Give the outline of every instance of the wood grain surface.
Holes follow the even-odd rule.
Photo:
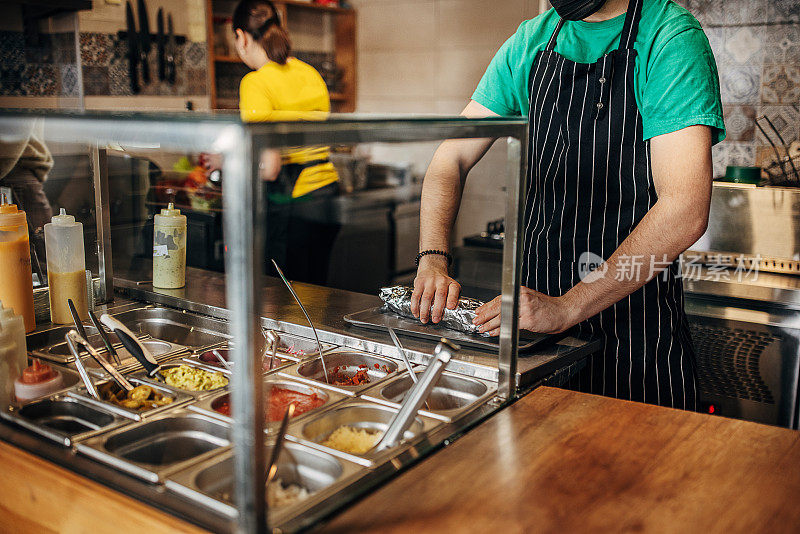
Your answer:
[[[353,506],[323,527],[326,532],[718,532],[797,532],[800,528],[800,433],[790,430],[549,388],[540,388]]]
[[[150,534],[169,533],[200,533],[204,531],[124,495],[5,443],[0,442],[0,533],[52,532],[64,533],[111,532],[122,533],[133,532]]]

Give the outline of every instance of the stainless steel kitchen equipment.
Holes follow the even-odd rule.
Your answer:
[[[760,187],[740,184],[714,183],[708,229],[705,235],[684,254],[683,267],[687,314],[697,355],[701,408],[707,412],[798,429],[800,382],[800,189],[780,187]]]
[[[517,312],[521,242],[517,238],[523,199],[521,163],[525,121],[501,118],[475,120],[460,118],[363,119],[342,117],[315,123],[242,124],[238,117],[221,115],[77,114],[47,113],[46,141],[88,142],[94,148],[99,188],[97,196],[98,212],[104,214],[102,178],[106,147],[149,147],[186,152],[214,151],[224,155],[226,261],[223,302],[210,303],[217,297],[203,285],[203,299],[195,298],[197,287],[173,292],[156,292],[138,279],[119,281],[124,294],[148,295],[146,302],[157,302],[227,320],[226,329],[218,344],[192,341],[199,329],[187,325],[194,319],[189,313],[162,331],[163,321],[149,321],[148,328],[134,329],[136,322],[114,314],[138,336],[185,346],[189,351],[206,350],[233,338],[234,364],[230,389],[232,414],[236,424],[229,429],[233,444],[233,499],[238,509],[236,528],[243,531],[265,531],[267,518],[263,480],[265,452],[258,437],[264,427],[261,362],[257,350],[260,324],[308,337],[311,333],[291,311],[285,310],[285,317],[262,317],[261,250],[264,226],[260,224],[262,183],[254,178],[254,154],[262,148],[377,142],[399,143],[457,138],[508,138],[508,199],[501,335],[496,352],[471,350],[452,363],[452,369],[498,377],[498,398],[464,420],[450,424],[420,415],[401,445],[373,456],[358,457],[358,463],[374,468],[359,490],[369,489],[411,462],[417,461],[465,425],[474,424],[513,397],[517,387]],[[213,430],[220,420],[177,408],[78,443],[79,452],[149,481],[160,480],[185,467],[225,451],[229,434]],[[296,432],[293,438],[319,450],[325,447],[318,442],[333,424],[365,424],[372,428],[384,427],[395,411],[392,407],[355,399],[290,425]],[[339,315],[321,338],[351,348],[373,347],[384,354],[391,349],[383,334],[360,334],[348,329]],[[542,352],[534,367],[542,371],[583,355],[592,347],[575,340]],[[43,114],[27,113],[0,111],[0,131],[12,131],[20,123]],[[431,346],[427,342],[409,343],[409,356],[422,362],[430,358]],[[112,282],[109,256],[104,275],[109,290]],[[312,525],[315,517],[300,517],[297,525]],[[328,302],[319,312],[337,308],[338,302]],[[132,485],[152,498],[158,498],[146,489]],[[276,295],[268,289],[265,304]],[[186,446],[164,448],[166,443],[181,444]]]

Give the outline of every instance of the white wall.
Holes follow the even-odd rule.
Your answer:
[[[492,2],[481,0],[350,0],[358,10],[358,111],[380,113],[427,113],[456,115],[464,108],[491,59],[504,41],[514,33],[522,21],[539,14],[540,0],[503,0]],[[454,237],[454,244],[459,244],[464,236],[481,232],[488,221],[504,216],[505,146],[499,142],[472,172],[465,191]],[[403,148],[403,157],[425,167],[435,147],[423,145]]]

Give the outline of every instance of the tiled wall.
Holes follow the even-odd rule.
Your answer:
[[[523,20],[531,18],[539,13],[539,0],[505,0],[494,2],[478,0],[350,0],[358,12],[358,111],[382,113],[420,113],[457,114],[464,108],[492,57],[504,41],[514,33]],[[504,216],[505,202],[505,145],[499,142],[472,172],[465,190],[455,233],[455,243],[459,244],[464,236],[484,231],[487,222]],[[413,162],[418,172],[423,172],[435,148],[428,145],[405,146],[395,151],[381,146],[379,158]]]
[[[27,44],[22,31],[0,31],[0,96],[77,96],[79,88],[74,33],[64,32],[41,34],[37,44]]]
[[[714,176],[723,176],[726,165],[766,165],[775,158],[768,142],[755,126],[754,119],[760,115],[768,116],[788,144],[799,138],[800,118],[800,3],[796,0],[679,0],[681,4],[692,12],[702,24],[713,49],[719,70],[725,119],[728,135],[727,140],[714,148]]]
[[[19,19],[12,24],[3,24],[0,33],[0,97],[21,97],[76,96],[79,92],[78,82],[82,78],[84,95],[88,97],[107,96],[111,97],[132,96],[127,55],[127,42],[118,36],[118,32],[125,29],[125,4],[95,2],[92,10],[78,13],[81,78],[77,71],[75,33],[55,32],[44,29],[36,46],[26,44]],[[175,34],[187,37],[187,42],[176,46],[176,85],[171,85],[157,80],[157,58],[154,44],[149,55],[152,84],[145,85],[140,82],[142,96],[179,96],[208,94],[207,79],[207,54],[204,0],[152,0],[147,2],[151,32],[156,30],[156,10],[160,7],[174,16]],[[19,18],[16,12],[20,7],[16,4],[9,4],[0,8],[0,17]]]

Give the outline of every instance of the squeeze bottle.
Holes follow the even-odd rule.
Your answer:
[[[33,286],[28,229],[25,212],[18,210],[17,205],[2,203],[0,207],[0,300],[6,306],[11,308],[16,315],[22,316],[26,333],[35,330],[35,320],[33,296]]]
[[[173,203],[169,203],[167,208],[163,209],[160,214],[156,214],[154,220],[153,274],[153,287],[163,289],[175,289],[185,287],[187,218],[174,208]]]
[[[52,217],[51,222],[44,225],[45,245],[46,249],[51,321],[57,324],[72,324],[72,318],[67,301],[71,298],[81,319],[88,319],[88,304],[85,265],[83,226],[61,208],[59,215]]]

